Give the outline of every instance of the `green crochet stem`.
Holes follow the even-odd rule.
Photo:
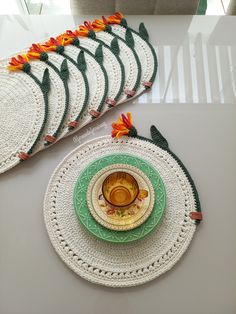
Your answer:
[[[188,171],[182,162],[169,148],[168,142],[167,141],[157,129],[154,125],[150,128],[152,140],[142,136],[139,136],[137,132],[136,128],[133,127],[129,132],[129,136],[132,137],[152,143],[166,151],[174,158],[183,171],[187,178],[191,186],[193,193],[195,201],[196,206],[196,210],[201,213],[201,206],[199,196],[194,182]],[[200,224],[200,220],[195,220],[196,224]]]
[[[149,40],[149,36],[146,28],[144,24],[145,23],[140,23],[139,28],[139,32],[138,32],[131,28],[127,25],[127,21],[124,19],[122,19],[120,25],[127,29],[127,30],[129,29],[130,31],[138,36],[144,40],[146,40],[145,41],[149,47],[153,56],[154,64],[154,69],[151,77],[149,81],[153,83],[155,79],[157,72],[158,66],[158,62],[156,53],[154,47],[150,44]]]
[[[109,85],[108,77],[107,73],[103,64],[102,63],[102,59],[103,59],[101,55],[100,54],[99,58],[98,58],[86,48],[82,47],[80,44],[79,39],[75,39],[73,43],[72,44],[76,47],[82,50],[89,55],[94,58],[99,65],[104,75],[105,83],[105,87],[102,99],[97,109],[95,109],[99,112],[101,112],[105,104],[106,99],[108,94],[108,83]],[[96,117],[92,117],[93,120]]]
[[[114,98],[115,101],[118,101],[124,89],[125,79],[125,72],[124,65],[121,60],[119,56],[119,46],[117,52],[115,52],[106,44],[101,40],[96,38],[90,38],[92,39],[98,43],[101,44],[108,49],[110,49],[113,54],[116,58],[120,66],[121,70],[121,74],[122,78],[121,77],[121,82],[119,90]],[[109,107],[113,107],[111,106],[109,105]]]
[[[82,107],[80,111],[77,115],[75,119],[75,121],[77,121],[78,122],[81,116],[85,110],[87,106],[89,97],[89,85],[87,77],[85,72],[86,70],[86,65],[84,69],[81,68],[75,60],[66,54],[65,55],[64,51],[65,50],[59,52],[59,54],[63,56],[66,59],[72,63],[80,72],[83,78],[85,86],[85,98]]]
[[[42,92],[44,100],[44,105],[45,111],[42,125],[36,139],[31,147],[28,151],[27,154],[31,155],[33,152],[35,147],[40,139],[42,135],[47,121],[48,113],[48,96],[50,89],[50,85],[49,74],[48,69],[45,69],[43,77],[43,81],[41,83],[40,81],[35,75],[30,72],[30,66],[27,62],[24,66],[23,71],[27,73],[35,82],[40,88]]]
[[[48,59],[46,60],[40,59],[43,61],[55,71],[61,79],[63,83],[65,91],[66,98],[65,99],[65,106],[62,118],[59,125],[53,135],[56,139],[60,133],[69,110],[69,99],[70,99],[68,83],[68,75],[62,75],[62,72],[50,61]],[[44,144],[47,145],[51,145],[48,142]],[[67,67],[67,65],[64,66]]]

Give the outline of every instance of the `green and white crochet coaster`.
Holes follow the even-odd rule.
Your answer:
[[[196,201],[191,184],[183,169],[173,156],[166,150],[159,147],[150,141],[137,138],[124,137],[120,140],[105,136],[88,142],[76,148],[59,164],[51,178],[46,193],[44,203],[44,216],[47,229],[50,239],[57,253],[69,268],[85,279],[97,284],[113,287],[128,287],[143,284],[157,277],[173,267],[182,256],[188,247],[196,229],[196,222],[191,217],[190,213],[197,213]],[[143,160],[159,173],[165,186],[167,201],[164,215],[158,227],[154,229],[151,233],[142,239],[128,243],[110,243],[99,239],[86,230],[77,219],[73,204],[73,194],[75,183],[86,167],[96,160],[98,156],[102,158],[118,154],[127,154]]]
[[[41,133],[46,113],[45,106],[44,96],[40,88],[31,77],[21,72],[12,73],[4,69],[0,69],[0,114],[0,173],[3,173],[17,164],[26,157],[31,148],[35,146]]]
[[[84,169],[80,175],[75,186],[73,200],[74,198],[74,205],[77,216],[85,228],[94,235],[103,240],[114,243],[126,243],[138,240],[148,235],[157,225],[160,221],[166,205],[166,197],[165,188],[161,178],[157,171],[150,165],[142,159],[132,156],[134,155],[120,154],[111,154],[96,160],[86,167]],[[152,212],[149,218],[145,222],[135,229],[124,231],[116,231],[107,229],[98,223],[92,216],[88,208],[87,201],[87,190],[90,182],[93,178],[95,174],[104,168],[118,163],[132,166],[141,170],[150,180],[155,193],[155,204]]]

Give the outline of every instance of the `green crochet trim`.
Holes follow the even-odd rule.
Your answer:
[[[82,50],[89,55],[94,58],[99,65],[104,75],[105,83],[105,87],[102,100],[101,101],[97,109],[95,109],[99,112],[101,112],[105,104],[105,101],[107,97],[108,91],[108,83],[109,85],[108,77],[107,73],[103,64],[98,62],[94,54],[89,51],[88,49],[81,46],[79,40],[75,40],[73,43],[74,46],[81,49]],[[92,117],[92,119],[95,119],[95,117]]]
[[[48,97],[50,89],[50,83],[49,72],[47,68],[46,68],[44,72],[42,82],[33,74],[29,71],[26,72],[35,82],[40,88],[42,92],[44,100],[44,104],[45,112],[42,125],[36,139],[31,147],[28,151],[27,154],[29,154],[29,155],[33,153],[35,147],[40,139],[42,135],[47,121],[48,113]],[[24,72],[24,67],[23,70]]]
[[[68,83],[69,73],[68,67],[67,60],[63,60],[61,65],[60,70],[50,61],[48,60],[43,61],[56,72],[61,79],[63,83],[65,91],[66,98],[65,101],[65,107],[62,118],[58,127],[54,133],[53,135],[56,139],[60,133],[65,120],[68,113],[69,107],[69,99],[70,99]],[[51,144],[52,143],[46,142],[45,144],[46,146]]]
[[[111,43],[111,47],[110,47],[101,40],[100,39],[94,38],[93,40],[101,44],[105,47],[111,50],[111,51],[116,58],[120,66],[121,70],[121,80],[120,87],[118,92],[114,98],[115,101],[119,101],[118,100],[124,89],[125,79],[125,72],[124,65],[121,60],[119,56],[120,51],[117,38],[113,38],[112,42]],[[111,107],[110,104],[109,107]]]
[[[120,40],[124,43],[131,49],[137,63],[138,73],[136,81],[134,87],[131,89],[134,91],[136,91],[140,85],[141,79],[141,73],[142,69],[141,67],[141,63],[137,54],[133,46],[132,47],[133,37],[132,35],[129,31],[127,36],[127,33],[126,36],[126,40],[125,40],[121,37],[113,32],[112,29],[110,32],[109,29],[104,30],[108,32],[112,35]],[[128,41],[128,42],[126,41],[127,39]]]
[[[150,129],[152,140],[142,136],[137,135],[137,130],[133,127],[130,131],[129,136],[137,138],[152,143],[166,151],[174,158],[185,174],[191,186],[193,193],[195,201],[196,206],[196,210],[201,213],[201,206],[199,196],[194,182],[188,171],[182,162],[170,149],[167,141],[157,129],[153,124]],[[200,222],[199,220],[195,220],[196,224],[199,224]]]

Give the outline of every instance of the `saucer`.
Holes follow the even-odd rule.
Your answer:
[[[124,164],[114,164],[104,168],[98,172],[91,180],[87,190],[87,203],[89,211],[95,220],[103,226],[112,230],[122,231],[134,229],[142,224],[151,214],[154,204],[155,197],[154,190],[150,181],[146,175],[140,170],[133,166]],[[138,184],[140,190],[146,190],[148,196],[136,198],[135,202],[127,209],[116,209],[107,203],[102,193],[102,185],[105,179],[111,174],[118,171],[125,172],[134,177]]]

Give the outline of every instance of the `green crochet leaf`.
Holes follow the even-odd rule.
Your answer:
[[[149,41],[149,35],[145,26],[144,23],[140,23],[139,28],[139,33],[142,38],[146,41]]]
[[[117,37],[113,37],[115,38],[111,41],[111,49],[115,55],[119,55],[120,51]]]
[[[46,68],[43,75],[42,83],[41,87],[42,87],[43,92],[48,93],[50,90],[50,83],[49,72],[48,68]]]
[[[87,67],[86,65],[86,61],[84,55],[84,51],[81,50],[79,54],[78,53],[77,61],[77,65],[79,70],[83,72],[85,72]]]
[[[128,28],[126,31],[125,37],[127,45],[131,48],[134,48],[134,39],[132,33],[132,31]]]
[[[150,130],[151,132],[151,136],[154,143],[164,149],[168,149],[169,145],[168,147],[168,143],[167,141],[157,129],[154,125],[152,125]]]
[[[60,71],[62,80],[63,80],[67,81],[69,77],[69,75],[68,64],[66,59],[64,59],[61,65]]]
[[[103,57],[102,44],[99,44],[99,45],[96,50],[95,55],[95,57],[98,63],[102,64],[103,62]]]

